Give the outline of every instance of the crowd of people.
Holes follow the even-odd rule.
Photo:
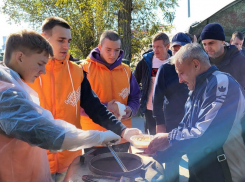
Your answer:
[[[159,163],[165,163],[164,181],[179,182],[179,163],[182,156],[186,154],[189,160],[190,182],[203,181],[212,182],[233,181],[238,182],[244,180],[245,165],[244,124],[245,102],[244,98],[245,78],[245,52],[242,47],[244,38],[243,34],[239,32],[234,32],[229,45],[225,47],[225,34],[221,25],[217,23],[207,24],[201,32],[201,45],[197,43],[196,37],[182,32],[177,33],[170,42],[168,35],[162,32],[157,33],[152,40],[152,48],[145,53],[132,73],[128,65],[122,63],[123,55],[120,37],[115,31],[107,30],[102,33],[98,46],[91,51],[86,60],[79,65],[72,62],[72,57],[69,53],[69,44],[72,39],[70,24],[60,17],[48,17],[42,24],[42,33],[25,30],[10,34],[7,40],[3,63],[0,67],[0,166],[0,182],[6,182],[10,181],[27,182],[35,181],[40,182],[47,181],[59,182],[63,181],[69,166],[76,157],[82,154],[82,148],[86,152],[96,147],[95,155],[108,152],[106,145],[113,144],[113,149],[117,152],[130,152],[130,137],[142,134],[140,130],[132,127],[132,118],[138,111],[145,117],[145,131],[149,130],[154,137],[145,152],[152,155]],[[125,106],[122,113],[120,105]]]

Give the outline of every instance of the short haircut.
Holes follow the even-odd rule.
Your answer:
[[[163,40],[163,43],[166,47],[170,42],[169,37],[164,33],[162,32],[160,32],[155,35],[154,36],[152,40],[152,42],[158,41],[159,40]]]
[[[174,56],[170,58],[170,62],[171,64],[175,64],[178,61],[181,65],[184,61],[185,63],[189,63],[194,59],[196,59],[202,63],[209,64],[210,64],[209,58],[207,54],[198,43],[189,43],[191,44],[186,44],[186,45],[181,47],[180,49]]]
[[[25,54],[41,53],[44,51],[46,52],[47,56],[53,56],[53,51],[51,46],[47,40],[38,33],[34,31],[30,30],[23,30],[18,32],[10,34],[6,42],[6,46],[4,56],[4,62],[7,66],[11,58],[12,53],[16,51],[20,51],[24,53]]]
[[[232,34],[232,38],[230,39],[235,40],[233,39],[237,38],[241,40],[244,40],[244,36],[243,33],[236,31]]]
[[[50,18],[46,18],[43,23],[42,26],[42,32],[49,32],[47,33],[51,32],[52,29],[56,26],[60,26],[67,29],[71,29],[71,26],[68,24],[69,23],[62,18],[58,17],[48,17]]]
[[[99,44],[103,45],[102,44],[104,39],[109,39],[111,41],[116,41],[120,40],[121,42],[120,37],[117,33],[118,32],[116,32],[112,30],[107,30],[105,31],[101,34]]]

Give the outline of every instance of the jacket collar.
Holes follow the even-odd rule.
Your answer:
[[[223,58],[224,59],[220,62],[221,63],[215,66],[220,67],[230,64],[228,63],[230,63],[232,58],[237,55],[241,53],[240,52],[236,47],[237,46],[232,45],[228,45],[230,46],[226,46],[224,47],[225,51],[224,56],[222,54]],[[212,64],[214,64],[211,60],[210,58],[211,65]]]
[[[219,69],[215,66],[211,66],[208,70],[201,74],[196,77],[196,87],[197,87],[205,81],[207,77],[213,73],[214,72],[218,70]]]
[[[154,54],[154,53],[152,50],[151,52],[147,52],[143,54],[143,57],[147,65],[150,72],[151,72],[152,66],[152,61]]]
[[[58,60],[54,58],[49,59],[49,60],[46,66],[46,69],[50,69],[52,66],[53,65],[57,66],[55,67],[57,68],[61,68],[66,65],[67,65],[67,63],[69,60],[70,55],[68,52],[66,56],[64,59],[65,60]]]
[[[123,49],[122,51],[121,49],[118,57],[116,61],[112,64],[111,65],[107,63],[103,60],[102,59],[100,56],[100,49],[99,51],[98,47],[94,49],[90,52],[89,57],[92,60],[106,66],[109,70],[111,70],[118,66],[122,63],[122,59],[124,55]]]

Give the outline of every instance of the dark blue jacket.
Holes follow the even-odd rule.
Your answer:
[[[158,71],[155,82],[153,96],[153,116],[155,119],[157,123],[157,125],[165,124],[166,128],[166,131],[169,132],[173,129],[178,127],[178,125],[181,121],[183,118],[185,112],[184,107],[186,101],[188,96],[189,91],[186,85],[182,83],[179,83],[179,79],[177,74],[175,70],[175,66],[170,64],[171,63],[166,63],[161,66],[158,70]]]

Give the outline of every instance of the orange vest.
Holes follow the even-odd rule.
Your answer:
[[[39,182],[50,182],[52,181],[49,169],[48,168],[48,163],[47,156],[45,150],[39,147],[31,146],[27,143],[23,141],[13,138],[7,137],[2,134],[0,134],[0,172],[0,181],[3,182],[34,182],[32,181]]]
[[[114,99],[127,106],[128,97],[130,90],[130,85],[131,71],[128,65],[123,63],[116,67],[112,70],[110,70],[104,65],[98,62],[94,61],[87,57],[87,60],[82,63],[83,69],[88,73],[87,77],[90,83],[92,89],[97,95],[102,103],[107,103]],[[86,115],[81,115],[81,121],[80,119],[81,125],[83,130],[93,130],[106,131],[106,129],[95,123]],[[131,119],[129,119],[121,122],[127,127],[131,129],[132,125]],[[122,139],[121,142],[122,143],[128,142],[126,140]]]
[[[81,84],[84,77],[82,68],[71,61],[66,61],[70,58],[68,53],[64,61],[54,60],[49,60],[46,66],[46,74],[41,76],[35,80],[34,84],[28,85],[31,87],[38,93],[40,101],[40,106],[50,111],[53,115],[55,119],[61,119],[75,125],[77,128],[81,128],[80,123],[80,94]],[[51,173],[61,173],[67,170],[69,166],[76,157],[82,154],[81,150],[77,151],[64,151],[56,153],[52,153],[47,151],[50,167]],[[70,74],[68,73],[70,69]]]

